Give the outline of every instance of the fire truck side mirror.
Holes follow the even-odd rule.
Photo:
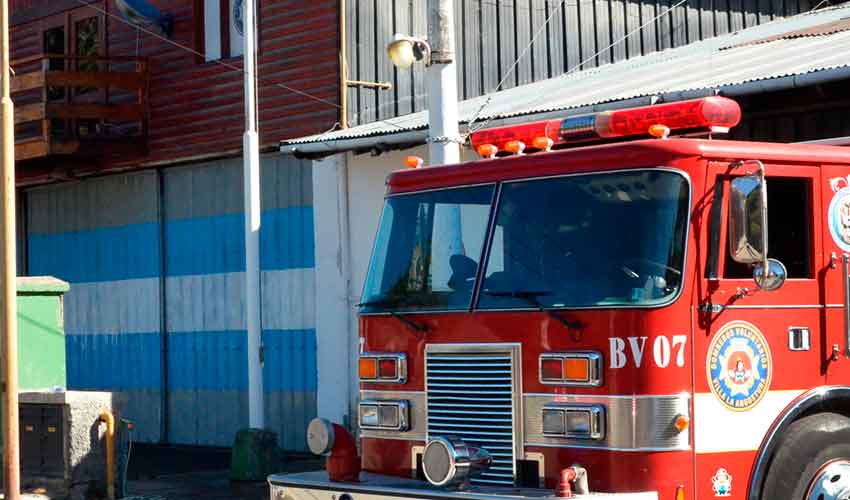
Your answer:
[[[729,203],[729,251],[733,260],[740,263],[748,264],[765,263],[767,255],[767,234],[766,197],[763,177],[754,175],[733,178],[731,185]]]
[[[735,262],[754,265],[753,279],[759,288],[766,291],[776,290],[784,284],[787,273],[784,265],[776,259],[768,259],[768,240],[767,191],[763,165],[759,162],[743,162],[743,164],[755,163],[760,168],[756,174],[737,177],[730,182],[729,212],[729,253]]]

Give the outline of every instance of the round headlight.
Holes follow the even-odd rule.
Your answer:
[[[490,464],[492,460],[488,452],[482,449],[468,447],[461,439],[454,437],[436,437],[427,444],[424,450],[422,461],[423,472],[427,480],[435,486],[455,487],[465,484],[472,477],[485,470]]]
[[[328,453],[333,447],[335,437],[332,423],[326,419],[320,418],[314,418],[310,423],[307,430],[307,440],[309,449],[316,455],[322,455]]]

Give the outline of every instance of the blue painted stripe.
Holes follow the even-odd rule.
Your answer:
[[[161,386],[160,353],[160,336],[155,333],[113,335],[66,335],[66,351],[68,362],[68,385],[70,389],[87,390],[132,390],[147,389],[158,390]],[[169,390],[247,390],[247,339],[245,331],[223,331],[219,332],[181,332],[168,334]],[[266,392],[283,391],[316,392],[317,386],[316,341],[315,329],[302,330],[266,330],[262,333],[266,356],[264,367],[264,388]]]
[[[49,234],[28,234],[29,272],[33,275],[52,275],[73,283],[112,281],[156,277],[160,276],[159,239],[159,226],[155,222],[89,230]],[[226,214],[218,216],[166,221],[166,272],[168,276],[201,275],[245,271],[244,238],[244,218],[242,214]],[[261,269],[266,270],[277,270],[314,267],[313,208],[308,206],[300,206],[263,212],[260,242]]]
[[[264,388],[265,392],[276,391],[296,391],[313,392],[317,390],[317,343],[315,330],[264,330],[263,339],[265,356],[264,373]]]
[[[158,223],[144,223],[110,228],[53,234],[28,234],[28,255],[29,275],[51,275],[73,283],[122,280],[160,276],[159,239]]]
[[[169,390],[247,390],[247,338],[245,330],[213,332],[189,332],[169,333],[168,341],[169,347]],[[284,390],[316,392],[317,382],[316,355],[316,340],[315,329],[303,330],[267,330],[262,333],[265,347],[264,388],[266,392]]]
[[[85,390],[110,390],[115,391],[149,389],[158,390],[161,386],[160,351],[160,336],[156,333],[143,333],[139,334],[105,335],[66,335],[67,375],[68,389]]]
[[[172,276],[214,274],[245,271],[244,238],[244,214],[228,214],[211,217],[170,220],[166,222],[166,275]],[[313,208],[301,206],[263,212],[260,239],[260,251],[261,269],[272,270],[314,267]]]

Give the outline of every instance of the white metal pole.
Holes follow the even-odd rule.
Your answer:
[[[260,303],[259,235],[261,222],[260,172],[257,106],[256,73],[256,7],[255,0],[244,0],[244,50],[245,104],[246,127],[243,140],[244,158],[243,176],[245,209],[245,246],[246,256],[245,297],[247,332],[247,345],[249,408],[249,427],[260,429],[264,428],[263,354],[262,349]]]
[[[454,60],[454,29],[452,0],[427,0],[428,40],[432,50],[430,59],[431,63],[426,72],[428,95],[429,125],[429,164],[433,165],[458,163],[460,159],[457,101],[456,70]]]

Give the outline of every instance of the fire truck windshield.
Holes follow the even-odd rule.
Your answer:
[[[673,171],[653,169],[580,175],[505,183],[502,188],[479,305],[480,309],[529,308],[529,291],[534,291],[534,303],[540,308],[565,308],[660,305],[673,300],[681,286],[690,191],[687,178]]]
[[[486,236],[486,229],[491,210],[495,185],[487,185],[394,196],[388,198],[385,204],[364,291],[362,312],[374,312],[390,310],[446,310],[467,309],[471,300],[480,257]]]
[[[501,185],[494,226],[488,238],[486,231],[494,201],[495,185],[456,188],[392,196],[386,201],[366,282],[361,312],[367,313],[402,310],[467,310],[473,297],[482,253],[487,257],[477,309],[542,309],[662,305],[673,300],[681,288],[691,188],[685,175],[666,169],[644,169],[505,182]]]

